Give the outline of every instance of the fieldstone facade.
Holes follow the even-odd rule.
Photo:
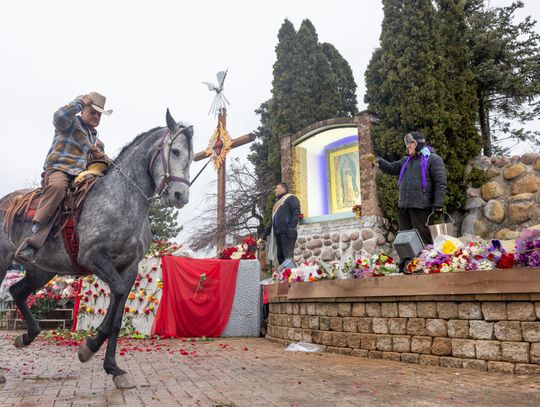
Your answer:
[[[532,153],[528,153],[521,156],[507,157],[478,157],[469,165],[469,171],[473,169],[483,171],[485,182],[478,188],[470,187],[467,191],[467,200],[465,206],[465,214],[461,227],[461,234],[472,234],[487,238],[495,238],[504,240],[517,238],[521,230],[540,223],[540,155]]]
[[[389,229],[389,223],[385,218],[374,216],[363,216],[359,218],[346,219],[308,224],[300,224],[298,228],[299,236],[296,243],[294,253],[294,259],[296,263],[318,259],[325,262],[351,258],[357,258],[362,255],[382,252],[390,254],[392,250],[391,243],[395,236]]]

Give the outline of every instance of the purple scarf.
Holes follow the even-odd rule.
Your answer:
[[[427,182],[426,174],[427,172],[427,166],[430,154],[431,154],[432,150],[431,146],[426,146],[420,151],[421,155],[422,182],[422,188],[425,193]],[[401,168],[398,180],[398,187],[400,186],[402,178],[406,169],[406,167],[411,158],[409,155]]]

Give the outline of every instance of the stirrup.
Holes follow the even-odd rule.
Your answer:
[[[35,263],[35,256],[38,249],[33,246],[29,243],[29,236],[23,240],[23,241],[17,250],[14,255],[14,259],[17,261],[27,265]]]

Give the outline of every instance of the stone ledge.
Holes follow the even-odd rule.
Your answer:
[[[268,286],[268,298],[273,302],[293,300],[314,300],[326,298],[335,298],[337,302],[342,298],[389,297],[411,297],[411,300],[419,300],[418,297],[427,296],[448,296],[448,301],[463,301],[476,299],[472,297],[459,298],[460,295],[495,295],[492,300],[530,300],[540,292],[540,268],[520,269],[477,271],[458,273],[449,273],[418,275],[409,275],[389,277],[322,281],[311,283],[273,284]],[[281,298],[276,301],[276,296]]]

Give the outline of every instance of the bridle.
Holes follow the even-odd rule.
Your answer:
[[[150,162],[150,172],[152,169],[155,161],[158,156],[160,156],[163,172],[160,176],[162,178],[155,192],[156,197],[160,197],[168,189],[172,182],[178,182],[186,184],[188,187],[192,184],[187,179],[180,177],[170,175],[170,162],[171,146],[174,141],[186,128],[181,126],[172,136],[170,130],[165,133],[159,144],[157,149]],[[165,146],[168,145],[169,147],[167,154],[165,154]]]
[[[161,197],[170,186],[172,182],[178,182],[186,184],[188,187],[191,185],[190,181],[184,178],[170,175],[170,162],[171,146],[175,139],[187,129],[186,127],[180,127],[175,133],[171,135],[171,130],[167,131],[160,141],[157,149],[150,160],[149,171],[151,172],[155,161],[158,156],[160,156],[163,173],[159,176],[161,180],[153,195],[149,197],[145,193],[138,185],[113,162],[111,164],[114,168],[128,180],[143,196],[148,201],[161,198]],[[166,154],[165,152],[165,146],[170,146]]]

